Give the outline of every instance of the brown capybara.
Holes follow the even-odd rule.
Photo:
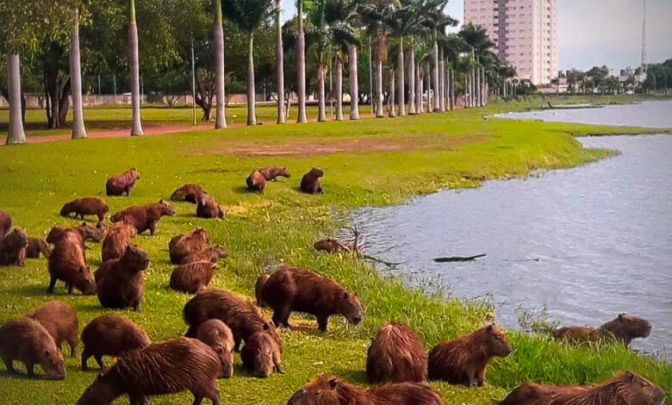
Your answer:
[[[144,271],[150,266],[150,259],[148,254],[136,246],[128,245],[121,259],[115,259],[104,262],[94,274],[97,287],[97,293],[101,306],[109,308],[121,308],[132,307],[135,312],[139,311],[140,303],[144,295]]]
[[[149,229],[150,235],[154,236],[156,225],[163,216],[171,216],[175,215],[174,209],[163,199],[158,202],[149,204],[142,206],[135,206],[129,207],[113,215],[110,220],[114,223],[121,222],[134,226],[138,235]]]
[[[109,206],[103,199],[96,197],[90,197],[88,198],[77,199],[67,203],[63,206],[60,212],[60,216],[69,216],[73,213],[75,214],[75,218],[79,217],[83,220],[86,215],[93,215],[97,216],[99,222],[104,221],[105,215],[109,210]]]
[[[17,265],[21,267],[25,267],[26,250],[28,243],[28,237],[26,233],[23,229],[15,228],[12,232],[8,233],[4,238],[0,240],[0,266],[4,266]]]
[[[291,174],[287,171],[286,167],[274,166],[268,166],[258,170],[267,181],[277,181],[277,178],[280,177],[291,178]]]
[[[254,377],[267,378],[275,371],[282,374],[280,354],[280,348],[275,340],[268,333],[262,332],[258,332],[247,339],[241,351],[241,358],[243,365]]]
[[[44,239],[35,237],[28,237],[28,245],[26,249],[26,257],[35,259],[40,257],[40,253],[46,258],[50,257],[51,252],[51,248],[47,242]]]
[[[367,389],[361,389],[344,381],[337,377],[331,376],[320,376],[299,390],[288,400],[287,405],[408,405],[444,405],[443,400],[432,388],[424,384],[406,382],[402,383],[393,383],[374,386]]]
[[[314,248],[318,251],[324,251],[328,253],[348,253],[353,252],[354,248],[351,244],[342,242],[336,239],[330,238],[319,240],[314,243]]]
[[[190,294],[194,294],[208,286],[214,275],[217,264],[207,260],[203,261],[194,262],[182,265],[176,266],[173,271],[170,278],[170,287],[174,290]]]
[[[233,363],[234,341],[232,332],[228,326],[218,319],[210,319],[202,324],[198,329],[196,338],[211,347],[217,354],[220,360],[221,367],[220,378],[230,378],[233,374]]]
[[[183,308],[183,317],[185,322],[189,327],[186,337],[195,337],[201,324],[210,319],[219,319],[227,325],[233,333],[235,350],[239,351],[241,342],[248,339],[257,332],[270,333],[282,350],[282,342],[274,324],[264,319],[254,304],[241,297],[229,292],[215,289],[210,289],[197,293]]]
[[[628,347],[632,340],[636,338],[645,338],[651,335],[652,327],[650,322],[644,319],[634,316],[619,313],[618,317],[602,325],[598,328],[590,327],[564,327],[554,330],[551,334],[557,339],[574,343],[591,342],[596,342],[603,339],[613,339]]]
[[[4,211],[0,210],[0,239],[3,239],[7,234],[11,228],[12,224],[12,220],[9,214],[8,214]]]
[[[644,378],[629,371],[624,371],[602,384],[591,386],[547,386],[531,383],[524,383],[514,389],[500,404],[505,405],[663,405],[665,397],[663,390]]]
[[[320,178],[324,176],[324,171],[314,168],[312,168],[309,172],[304,175],[301,181],[300,186],[300,190],[305,193],[312,194],[324,193],[322,187],[320,183]]]
[[[78,232],[71,230],[67,230],[57,240],[51,254],[48,259],[48,268],[50,276],[50,281],[46,293],[52,294],[57,280],[61,280],[65,282],[68,294],[72,294],[72,289],[75,288],[84,294],[90,295],[95,294],[96,288],[95,281],[86,263],[82,239]],[[50,241],[48,236],[47,241]]]
[[[63,380],[65,376],[64,360],[51,335],[40,323],[33,319],[26,317],[7,321],[0,328],[0,355],[10,375],[16,373],[12,362],[16,360],[24,363],[26,367],[28,376],[34,376],[34,365],[38,364],[42,367],[47,379]]]
[[[390,322],[381,326],[367,353],[366,371],[369,384],[405,382],[421,382],[425,379],[426,367],[426,361],[422,345],[416,333],[407,325],[400,323]]]
[[[121,196],[125,193],[129,197],[136,181],[140,178],[140,173],[133,168],[120,175],[116,175],[109,178],[106,183],[106,196]]]
[[[215,218],[224,219],[224,211],[213,199],[206,195],[201,195],[197,200],[196,216],[200,218],[210,219]]]
[[[255,291],[256,305],[259,307],[265,307],[265,305],[263,301],[262,293],[263,287],[268,279],[270,278],[270,274],[262,274],[262,275],[258,277],[255,283]]]
[[[428,357],[428,377],[432,380],[443,380],[455,385],[476,386],[482,386],[485,381],[485,376],[488,363],[495,357],[506,357],[511,353],[512,349],[505,335],[496,325],[492,324],[461,337],[440,343],[431,350]]]
[[[81,364],[83,370],[87,370],[88,366],[87,362],[90,357],[94,358],[101,369],[105,368],[102,360],[103,356],[112,356],[117,357],[129,351],[138,350],[142,349],[150,344],[150,340],[146,333],[131,321],[125,318],[116,315],[106,314],[97,317],[87,324],[84,328],[81,334],[81,340],[84,347],[82,354]]]
[[[71,232],[76,232],[80,237],[82,246],[84,246],[84,241],[91,240],[95,242],[99,242],[106,236],[107,229],[103,222],[98,223],[96,227],[93,227],[84,221],[80,225],[69,228],[65,228],[58,226],[54,226],[47,235],[46,240],[48,243],[55,244],[61,239],[65,237],[66,233]]]
[[[188,233],[180,235],[172,238],[169,243],[169,250],[170,260],[172,264],[180,264],[183,258],[194,253],[198,253],[205,250],[209,247],[210,241],[209,235],[206,229],[199,227]]]
[[[54,340],[55,344],[60,350],[63,342],[67,341],[70,348],[71,357],[75,357],[78,341],[78,320],[75,312],[71,306],[59,301],[51,301],[46,304],[38,308],[26,316],[37,321],[47,330]]]
[[[117,222],[109,230],[102,243],[102,261],[104,262],[108,260],[118,259],[122,257],[126,249],[126,246],[130,244],[131,238],[135,236],[137,231],[135,227],[121,222]]]
[[[181,258],[179,264],[186,264],[194,262],[207,260],[213,263],[217,263],[220,258],[225,258],[228,256],[225,248],[219,245],[206,249],[202,251],[190,254]]]
[[[195,399],[193,403],[199,405],[205,397],[215,405],[220,404],[217,382],[221,364],[214,351],[204,343],[197,340],[182,337],[176,339],[151,344],[141,350],[125,353],[112,367],[101,374],[92,385],[88,387],[78,401],[77,405],[108,405],[120,396],[128,394],[131,404],[146,404],[148,396],[171,394],[187,391],[191,391]]]
[[[319,330],[323,332],[327,330],[328,320],[331,315],[343,315],[351,324],[358,325],[362,319],[362,311],[360,302],[354,294],[350,293],[333,280],[327,279],[309,270],[299,268],[281,264],[271,275],[262,288],[262,300],[274,311],[273,318],[274,325],[290,327],[289,316],[292,311],[308,313],[316,316]]]
[[[196,184],[192,183],[188,183],[177,189],[172,193],[170,199],[173,201],[184,201],[196,204],[199,196],[204,194],[206,195],[208,194],[203,188]]]
[[[246,179],[246,183],[249,190],[253,191],[257,191],[259,194],[263,194],[266,186],[266,178],[258,170],[254,170]]]

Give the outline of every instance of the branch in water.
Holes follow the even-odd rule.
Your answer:
[[[479,254],[479,255],[463,257],[462,256],[444,257],[435,258],[434,261],[438,263],[453,262],[461,262],[472,261],[478,258],[486,256],[486,254]]]

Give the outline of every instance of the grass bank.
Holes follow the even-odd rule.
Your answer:
[[[331,320],[329,333],[317,333],[314,319],[294,317],[300,328],[281,332],[285,344],[284,375],[274,375],[265,381],[249,377],[241,370],[238,354],[234,378],[219,382],[223,403],[281,405],[307,380],[321,373],[336,374],[363,384],[366,349],[379,324],[389,320],[403,320],[420,333],[427,351],[437,342],[472,330],[492,320],[492,311],[480,303],[463,303],[404,287],[398,280],[380,277],[364,262],[354,257],[318,254],[310,248],[316,238],[334,234],[347,210],[368,205],[382,206],[401,203],[408,198],[446,188],[473,187],[485,180],[524,176],[533,170],[571,167],[610,156],[607,150],[584,150],[571,134],[610,133],[614,128],[512,121],[483,120],[482,116],[498,111],[499,106],[491,109],[355,122],[253,127],[155,137],[62,142],[0,148],[0,208],[10,213],[16,224],[35,236],[42,236],[54,225],[73,225],[77,222],[57,216],[63,202],[82,196],[101,195],[106,177],[135,166],[142,175],[131,198],[107,198],[112,211],[169,197],[173,189],[188,181],[202,184],[228,212],[223,222],[195,219],[193,205],[176,203],[177,215],[160,221],[156,237],[138,236],[133,241],[151,255],[152,263],[146,275],[146,292],[140,313],[113,311],[133,320],[147,331],[153,340],[172,338],[185,332],[180,310],[190,297],[167,288],[171,272],[167,249],[169,238],[199,225],[207,229],[215,242],[227,246],[230,255],[217,273],[211,285],[252,296],[254,280],[264,269],[281,262],[307,267],[336,280],[358,294],[366,310],[363,323],[355,328],[338,318]],[[542,337],[508,333],[515,350],[510,357],[493,363],[484,388],[468,389],[433,382],[448,404],[488,405],[504,397],[508,389],[526,380],[550,383],[584,383],[602,381],[624,367],[649,377],[672,395],[672,367],[613,346],[596,350],[564,347]],[[81,328],[94,317],[109,311],[100,308],[96,297],[66,296],[59,287],[53,297],[44,294],[48,279],[46,260],[28,260],[26,268],[0,268],[0,320],[22,315],[50,299],[64,300],[77,310]],[[0,389],[5,404],[73,404],[96,374],[79,370],[79,359],[67,359],[67,380],[57,383],[8,376],[4,368],[0,368]],[[288,181],[270,183],[264,196],[245,192],[243,181],[252,168],[270,164],[286,165],[294,176]],[[295,190],[302,174],[313,166],[323,168],[325,196],[305,196]],[[188,394],[153,399],[152,403],[174,404],[190,402]],[[91,244],[87,258],[93,270],[100,265],[100,246]]]

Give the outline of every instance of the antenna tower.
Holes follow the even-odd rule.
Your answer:
[[[643,0],[643,10],[644,10],[642,30],[642,46],[641,65],[642,71],[645,72],[647,71],[647,55],[646,32],[646,0]]]

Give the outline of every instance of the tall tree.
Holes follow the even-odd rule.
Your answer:
[[[306,82],[306,62],[305,54],[306,48],[305,43],[304,20],[304,14],[303,10],[304,0],[297,0],[298,18],[298,27],[296,44],[297,62],[297,82],[298,104],[298,112],[297,123],[307,123],[306,108],[306,90],[305,86]]]
[[[214,37],[215,81],[215,91],[217,104],[216,113],[215,129],[221,129],[226,128],[225,105],[225,82],[224,59],[224,40],[223,29],[222,4],[221,0],[213,0],[215,12],[215,18],[213,33]]]
[[[286,121],[284,99],[285,92],[284,79],[284,55],[282,35],[281,10],[281,0],[276,0],[276,76],[277,106],[277,124],[284,124]]]
[[[70,42],[70,71],[72,91],[72,102],[73,114],[72,133],[71,135],[72,139],[79,139],[87,137],[86,129],[84,124],[83,111],[81,72],[81,67],[79,43],[79,9],[75,9],[73,19],[73,25],[72,34]]]
[[[131,87],[132,118],[131,129],[131,136],[139,136],[143,135],[140,112],[140,87],[139,64],[138,35],[135,8],[135,0],[130,0],[130,17],[128,29],[129,45],[130,56],[129,61],[130,65]]]
[[[376,67],[375,78],[375,115],[378,119],[384,117],[383,104],[383,71],[382,64],[387,58],[387,37],[391,31],[390,26],[390,21],[392,21],[396,7],[395,3],[388,0],[376,0],[376,2],[364,4],[361,8],[361,16],[366,28],[368,35],[373,38],[373,48],[374,62]]]

